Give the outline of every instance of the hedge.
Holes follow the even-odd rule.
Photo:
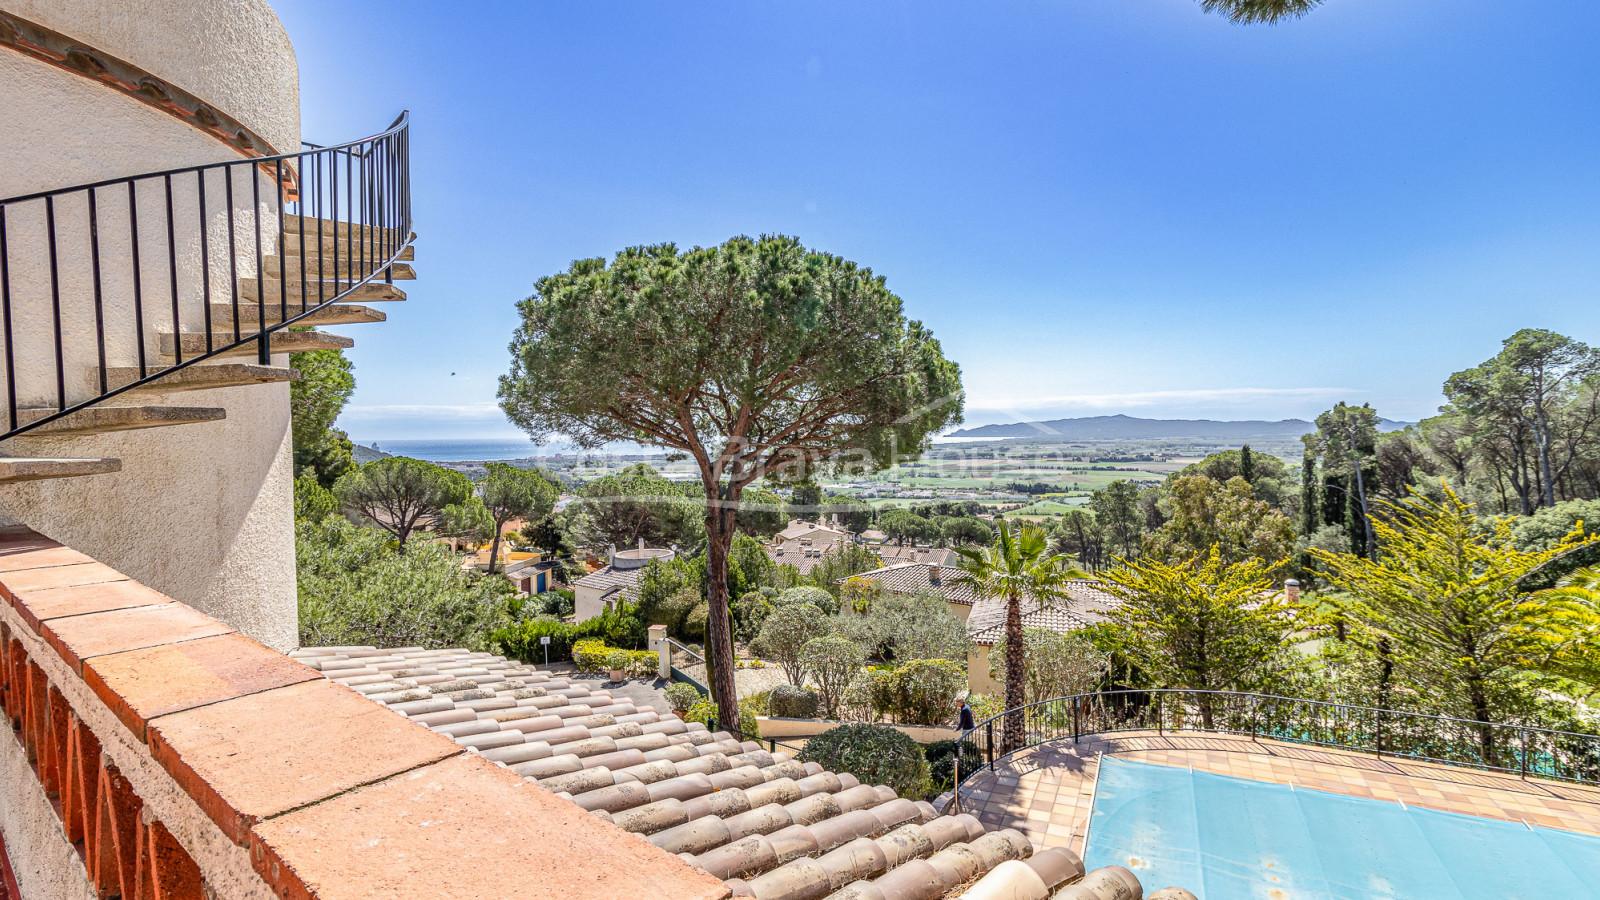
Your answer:
[[[625,612],[620,614],[609,610],[600,616],[573,625],[550,619],[530,619],[493,631],[488,638],[504,655],[529,664],[542,664],[545,660],[545,647],[539,643],[541,637],[550,637],[548,658],[551,662],[572,660],[573,644],[585,639],[599,639],[610,646],[626,649],[641,646],[646,638],[639,619]]]

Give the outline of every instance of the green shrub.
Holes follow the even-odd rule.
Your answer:
[[[957,746],[961,748],[961,768],[962,778],[984,765],[983,755],[973,743],[962,744],[953,740],[944,740],[931,743],[925,746],[924,751],[930,766],[930,792],[937,794],[951,789],[954,785]]]
[[[852,679],[865,663],[866,652],[859,644],[842,637],[832,635],[813,639],[805,644],[800,655],[800,662],[818,688],[826,718],[837,718],[841,700]]]
[[[710,728],[712,722],[719,719],[715,703],[709,698],[703,698],[692,705],[683,718],[685,722],[698,722]],[[759,726],[756,720],[756,711],[748,698],[739,702],[739,713],[740,721],[737,727],[743,733],[741,740],[755,740],[759,738]],[[727,723],[719,723],[717,728],[727,728]]]
[[[585,638],[574,643],[572,650],[572,659],[581,672],[599,672],[605,668],[611,650],[601,638]]]
[[[489,642],[507,656],[528,664],[542,664],[545,658],[544,647],[538,642],[541,637],[550,636],[549,657],[550,662],[573,660],[574,645],[587,640],[595,640],[612,647],[628,649],[642,646],[647,638],[647,628],[631,611],[619,612],[608,610],[601,615],[578,624],[568,624],[550,619],[530,619],[493,631],[489,636]],[[654,654],[642,650],[654,660]],[[594,667],[586,671],[599,671]]]
[[[889,687],[891,698],[889,705],[898,721],[920,725],[938,725],[955,717],[955,700],[966,687],[966,673],[964,667],[951,661],[940,660],[912,660],[894,670]]]
[[[817,762],[827,770],[852,773],[865,784],[886,784],[903,797],[917,800],[924,799],[930,789],[930,768],[920,746],[908,736],[890,727],[861,723],[840,726],[808,740],[798,759],[802,762]]]
[[[840,704],[840,719],[848,721],[871,722],[892,711],[894,698],[893,669],[872,666],[857,673],[845,691]]]
[[[673,710],[681,712],[686,711],[701,699],[702,695],[697,687],[687,682],[676,682],[665,687],[665,697]]]
[[[612,650],[606,654],[606,666],[609,671],[621,671],[626,673],[631,667],[634,660],[628,651],[620,650]]]
[[[829,592],[818,587],[802,586],[787,589],[781,592],[772,604],[776,607],[780,607],[809,603],[829,614],[836,612],[838,607],[837,598]]]
[[[773,688],[770,693],[769,707],[773,716],[789,718],[816,718],[820,699],[816,692],[790,684],[782,684]]]

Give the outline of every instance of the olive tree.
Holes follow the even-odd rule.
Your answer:
[[[508,417],[538,441],[559,434],[587,449],[622,440],[657,446],[690,458],[698,470],[706,507],[708,598],[707,648],[718,714],[731,721],[737,713],[729,607],[728,558],[744,493],[758,478],[788,484],[808,481],[821,472],[874,470],[920,454],[937,431],[960,421],[963,398],[959,367],[946,359],[927,327],[904,316],[901,301],[871,269],[806,247],[793,237],[734,238],[719,246],[682,251],[670,244],[625,249],[611,261],[587,258],[537,282],[536,293],[519,304],[522,321],[511,343],[511,371],[500,380],[499,398]]]
[[[844,637],[830,635],[813,639],[805,644],[799,656],[800,664],[811,676],[815,684],[827,718],[836,718],[843,695],[850,682],[865,663],[866,653],[860,645]]]
[[[780,607],[768,616],[752,646],[752,650],[763,658],[779,663],[790,683],[803,686],[806,669],[801,653],[806,644],[815,639],[834,634],[833,626],[821,609],[806,602]]]

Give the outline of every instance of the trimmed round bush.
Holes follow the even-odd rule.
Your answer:
[[[665,697],[674,711],[686,711],[702,698],[699,691],[694,685],[684,682],[677,682],[667,686],[664,691]]]
[[[807,689],[790,684],[781,684],[772,689],[769,701],[769,708],[773,716],[787,718],[816,718],[820,699],[816,693]]]
[[[925,799],[930,789],[930,769],[920,745],[902,732],[886,726],[861,723],[840,726],[808,740],[799,757],[800,762],[816,762],[828,770],[853,774],[865,784],[886,784],[903,797],[916,800]]]
[[[834,595],[823,589],[809,586],[803,586],[786,589],[780,593],[774,602],[774,606],[780,607],[800,604],[809,603],[830,614],[837,611],[838,603]]]

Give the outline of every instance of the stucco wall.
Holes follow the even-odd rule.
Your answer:
[[[221,406],[228,411],[222,422],[73,437],[18,437],[0,447],[7,456],[120,457],[124,469],[112,475],[0,485],[0,520],[25,524],[71,545],[281,650],[297,643],[292,512],[292,471],[287,384],[119,398],[114,405]],[[0,0],[0,7],[166,78],[290,150],[298,147],[298,92],[292,48],[270,8],[257,1],[118,3]],[[80,75],[0,46],[0,197],[197,164],[239,160],[239,153],[185,122]],[[19,397],[24,405],[54,404],[52,316],[42,203],[17,205],[7,211]],[[57,202],[59,283],[68,402],[88,399],[97,380],[94,310],[85,199],[78,197]],[[128,199],[125,188],[98,198],[107,365],[134,365],[140,342],[134,324]],[[276,192],[265,179],[259,213],[252,201],[251,167],[234,169],[236,257],[227,256],[228,207],[220,174],[207,180],[208,215],[205,221],[213,300],[229,300],[230,261],[244,277],[255,272],[254,222],[259,215],[266,235],[276,234]],[[171,331],[171,303],[163,184],[141,183],[138,204],[146,359],[158,363],[155,329]],[[203,331],[198,182],[178,178],[172,188],[182,331]]]
[[[990,645],[974,645],[968,654],[967,666],[968,678],[968,689],[973,692],[993,696],[1004,696],[1004,686],[990,675],[989,654],[992,648]]]
[[[279,383],[141,397],[154,405],[218,406],[228,410],[224,421],[73,437],[17,437],[7,442],[7,453],[22,456],[113,456],[123,460],[121,473],[0,485],[0,519],[25,525],[100,560],[148,586],[188,604],[279,650],[296,647],[298,630],[293,535],[293,490],[288,385]],[[276,365],[287,365],[287,356],[276,356]]]
[[[213,105],[266,138],[280,154],[299,150],[300,130],[297,65],[290,39],[270,6],[262,0],[142,0],[138,2],[107,2],[103,0],[0,0],[0,8],[66,35],[145,70]]]

